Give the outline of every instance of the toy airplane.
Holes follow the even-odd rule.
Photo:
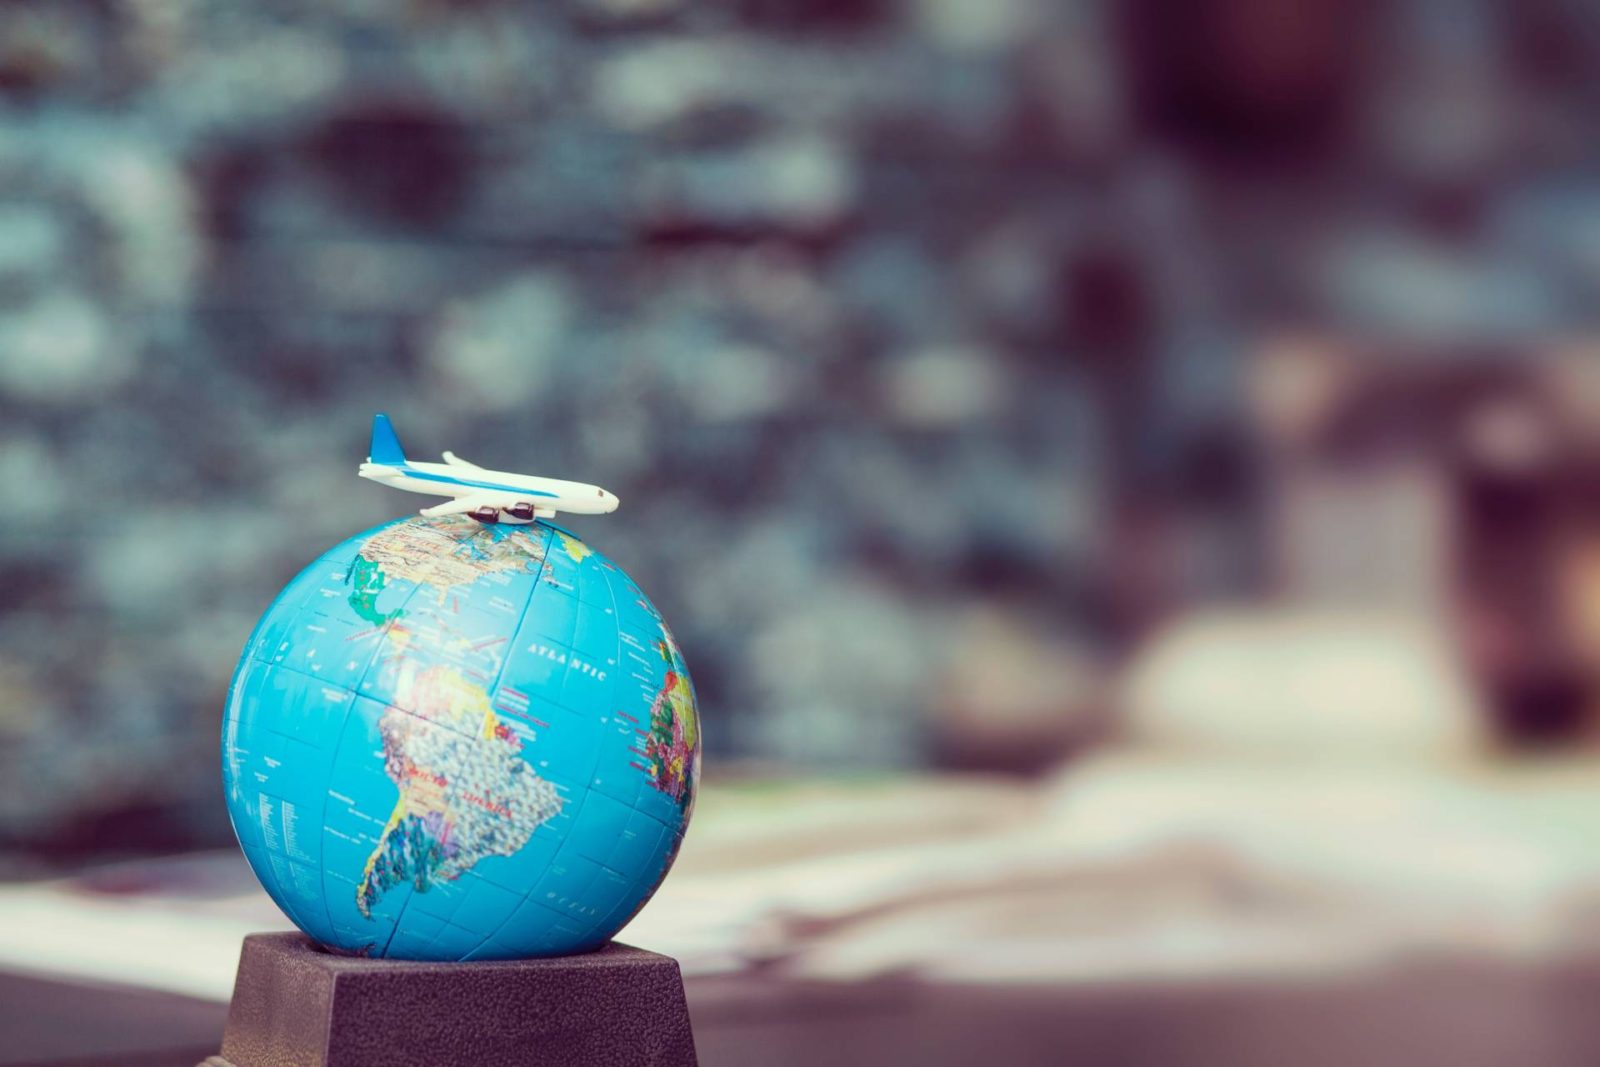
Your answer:
[[[536,518],[550,518],[560,511],[578,514],[601,514],[617,510],[618,497],[594,485],[484,469],[444,451],[442,464],[408,461],[387,415],[381,413],[374,416],[368,460],[359,466],[358,475],[396,489],[411,492],[449,496],[454,499],[422,510],[421,515],[432,517],[463,514],[480,522],[528,523]]]

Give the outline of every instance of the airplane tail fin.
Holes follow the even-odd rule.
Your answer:
[[[387,415],[379,412],[374,416],[369,447],[369,462],[389,466],[405,466],[406,460],[400,442]]]

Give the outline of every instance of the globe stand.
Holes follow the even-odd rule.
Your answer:
[[[244,943],[220,1056],[206,1060],[207,1067],[348,1067],[409,1064],[538,1067],[637,1064],[655,1067],[695,1067],[696,1057],[678,964],[672,958],[613,942],[590,954],[537,960],[436,963],[345,957],[326,952],[298,932],[248,935]]]

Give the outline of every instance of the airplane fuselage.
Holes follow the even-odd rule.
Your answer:
[[[404,466],[364,463],[359,468],[360,476],[392,488],[420,494],[454,496],[486,492],[503,493],[524,500],[540,512],[563,512],[575,514],[602,514],[615,510],[616,498],[596,485],[483,469],[469,469],[449,464],[408,461]],[[499,522],[528,522],[505,514]]]
[[[387,415],[380,412],[374,416],[367,460],[358,467],[359,476],[407,492],[447,497],[448,501],[420,510],[423,516],[436,519],[461,514],[483,523],[505,522],[523,523],[550,518],[563,511],[576,514],[601,514],[616,510],[620,501],[612,494],[595,485],[487,469],[464,460],[445,450],[442,463],[414,462],[407,457]]]

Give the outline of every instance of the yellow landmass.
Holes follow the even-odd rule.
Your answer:
[[[397,703],[412,709],[414,714],[464,732],[475,730],[486,736],[492,736],[497,719],[493,712],[488,694],[482,686],[468,679],[455,667],[447,665],[435,665],[419,670],[409,669],[403,673],[397,688]]]
[[[662,629],[662,641],[659,647],[672,667],[672,685],[666,695],[676,719],[682,723],[685,742],[692,749],[698,744],[698,726],[697,711],[685,661],[673,637],[663,624]]]
[[[563,531],[556,530],[555,533],[565,551],[573,561],[581,563],[584,559],[593,554],[593,550],[580,540]]]
[[[691,749],[698,744],[697,712],[692,691],[685,672],[675,670],[673,685],[667,696],[671,704],[675,718],[682,723],[685,742]]]

